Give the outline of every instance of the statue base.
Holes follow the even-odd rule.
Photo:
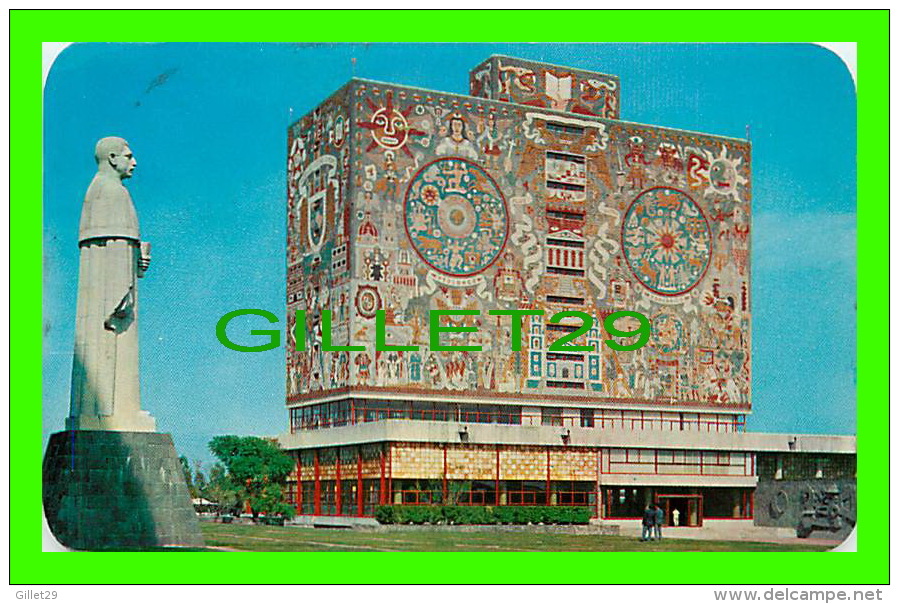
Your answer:
[[[201,547],[204,543],[179,460],[170,435],[152,432],[133,432],[69,430],[51,435],[43,464],[43,504],[49,527],[59,542],[72,549],[85,550],[143,549],[161,547]]]
[[[112,415],[108,416],[98,416],[82,415],[75,417],[67,417],[65,427],[65,431],[110,431],[133,432],[156,432],[156,426],[155,419],[146,411],[140,410],[136,413],[131,413],[121,416]]]

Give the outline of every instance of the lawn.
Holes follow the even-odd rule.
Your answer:
[[[427,531],[339,529],[286,527],[201,523],[207,546],[242,551],[518,551],[827,551],[828,547],[819,545],[787,544],[729,541],[703,541],[680,539],[664,539],[660,542],[644,543],[629,537],[546,533],[484,531],[480,532],[456,532],[444,530]]]

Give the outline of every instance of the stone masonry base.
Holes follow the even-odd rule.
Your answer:
[[[203,545],[203,540],[171,436],[154,432],[64,431],[51,435],[43,464],[43,503],[48,524],[55,537],[66,547],[80,550],[139,549],[158,547],[195,547]]]

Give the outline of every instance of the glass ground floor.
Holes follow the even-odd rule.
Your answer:
[[[295,450],[296,469],[288,484],[288,500],[299,515],[371,517],[379,505],[417,505],[516,506],[537,505],[590,507],[593,517],[605,519],[640,519],[647,504],[656,503],[665,511],[666,524],[670,526],[701,526],[706,519],[751,519],[753,515],[753,489],[749,487],[707,486],[678,486],[676,475],[667,481],[672,486],[616,485],[626,478],[630,481],[641,477],[626,476],[608,463],[619,455],[614,449],[571,447],[426,443],[377,443],[373,444]],[[709,472],[710,483],[721,477],[722,466],[701,466],[703,455],[700,451],[699,472]],[[664,472],[669,467],[658,461],[660,455],[665,459],[668,451],[652,451],[656,469]],[[720,460],[720,452],[710,452]],[[651,479],[658,482],[659,472]],[[682,472],[683,466],[671,466]]]
[[[630,486],[626,487],[602,486],[602,517],[606,519],[642,519],[644,508],[650,503],[655,503],[665,511],[665,526],[702,526],[704,520],[725,519],[752,519],[754,515],[754,489],[737,487],[679,487],[675,486],[655,487]]]

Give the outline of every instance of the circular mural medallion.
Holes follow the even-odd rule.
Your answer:
[[[622,227],[622,248],[629,267],[640,282],[649,289],[658,294],[672,296],[686,293],[698,284],[707,270],[711,255],[711,234],[709,225],[699,205],[684,192],[669,187],[657,187],[641,192],[627,210]]]
[[[466,276],[476,274],[486,269],[499,257],[508,236],[508,215],[505,201],[497,184],[480,166],[464,159],[452,157],[440,159],[424,166],[412,179],[406,194],[404,209],[405,228],[413,247],[426,264],[442,273],[455,276]]]
[[[355,300],[356,307],[358,312],[362,317],[370,319],[375,317],[377,312],[381,307],[381,301],[377,288],[366,285],[362,285],[358,288]]]

